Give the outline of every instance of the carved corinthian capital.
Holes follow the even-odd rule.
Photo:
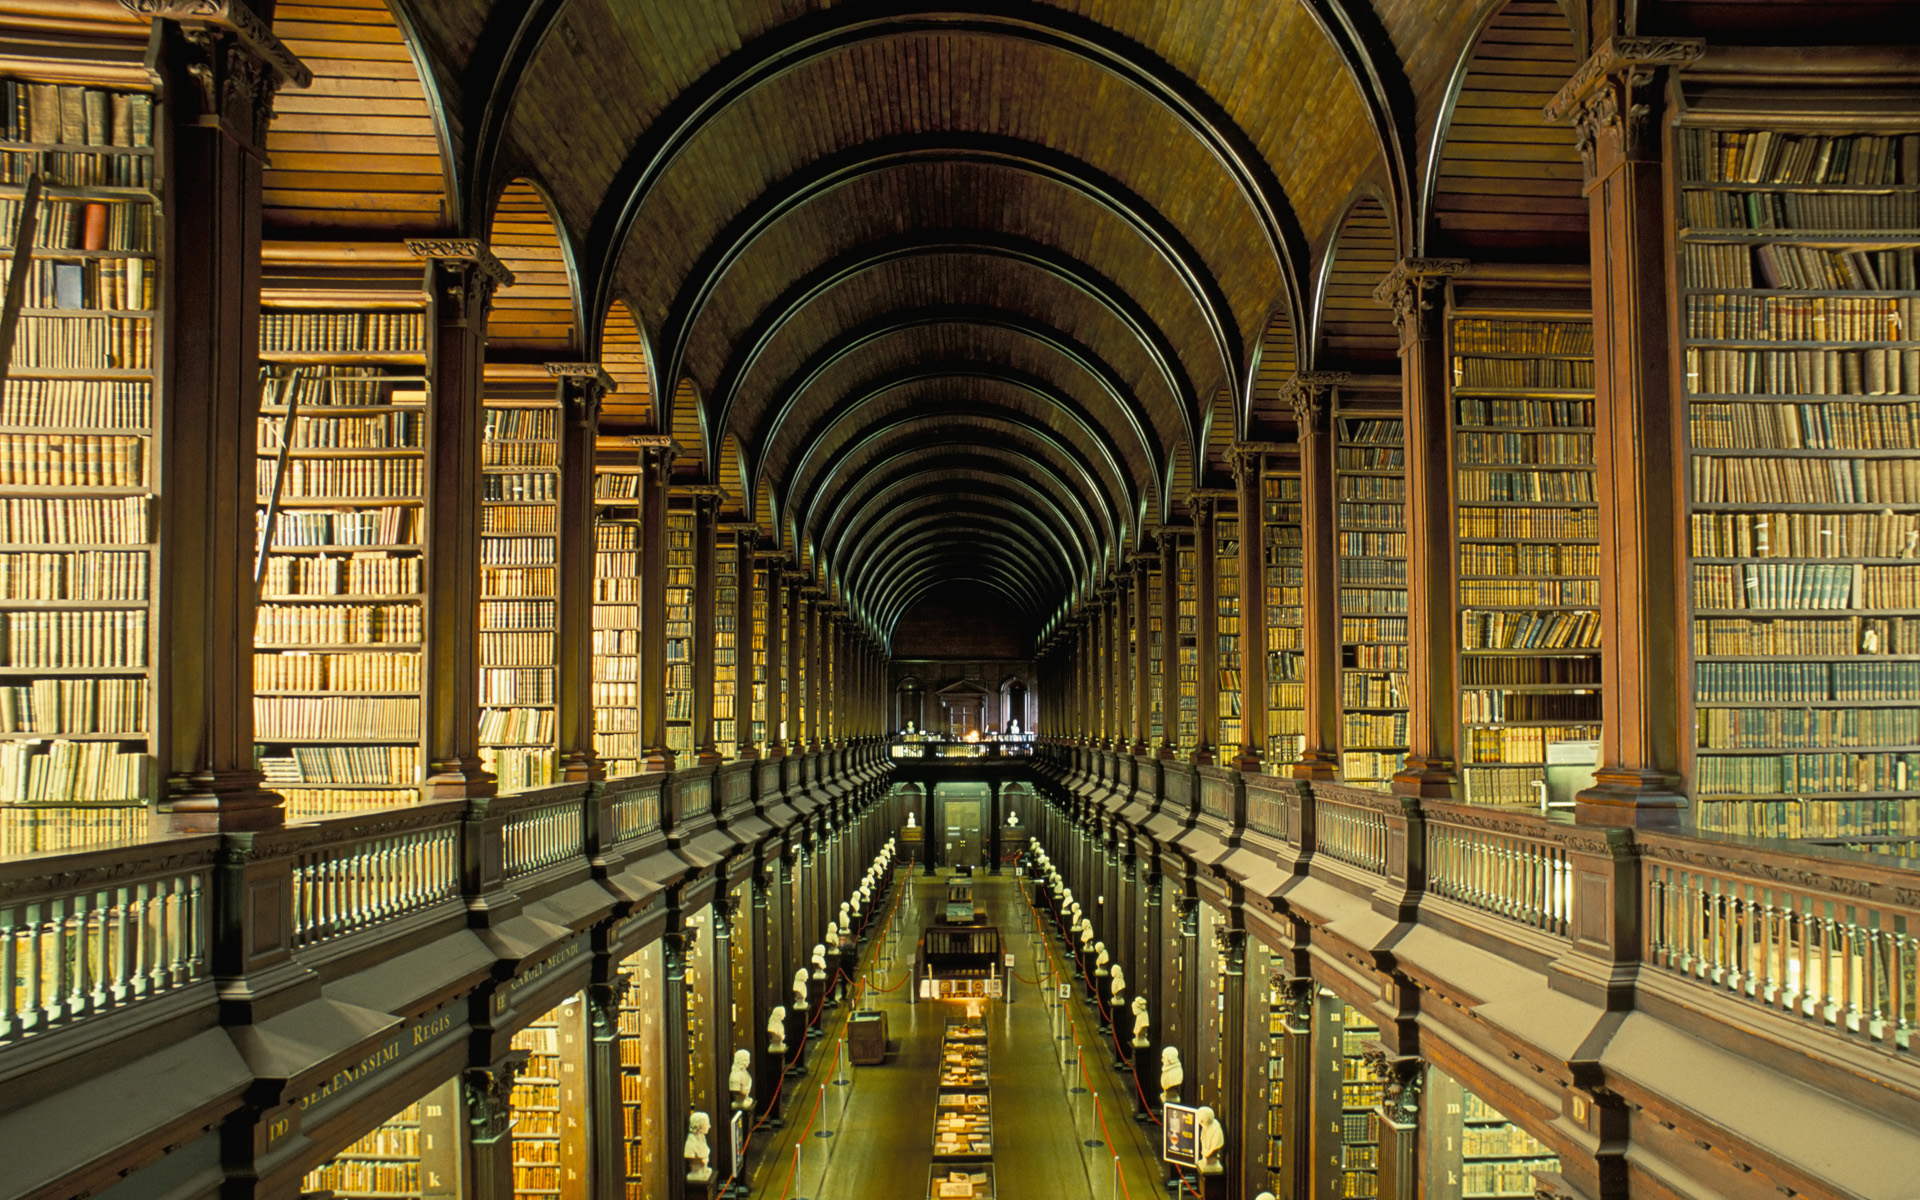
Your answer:
[[[1542,110],[1545,121],[1572,124],[1588,182],[1604,176],[1624,162],[1656,161],[1659,152],[1657,122],[1653,119],[1668,70],[1681,68],[1698,59],[1704,51],[1704,41],[1684,38],[1614,37],[1604,42]]]
[[[1399,260],[1374,291],[1375,302],[1392,306],[1394,324],[1399,333],[1402,352],[1420,336],[1423,314],[1433,309],[1430,291],[1441,285],[1448,277],[1465,273],[1471,267],[1467,260],[1444,258],[1413,258]]]
[[[1298,372],[1283,384],[1280,390],[1280,399],[1291,407],[1294,413],[1298,435],[1302,440],[1324,430],[1324,418],[1327,411],[1326,400],[1331,389],[1350,380],[1350,373],[1335,371]]]
[[[550,362],[544,365],[549,376],[562,380],[567,410],[575,419],[590,422],[597,421],[604,395],[617,389],[616,383],[597,362]]]

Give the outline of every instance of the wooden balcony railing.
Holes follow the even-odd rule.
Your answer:
[[[1388,871],[1388,823],[1385,813],[1374,808],[1323,795],[1317,798],[1314,819],[1318,853],[1383,877]]]
[[[511,880],[581,855],[585,845],[585,789],[577,786],[550,788],[522,793],[495,803],[514,806],[506,815],[502,833],[504,843],[502,860],[505,878]]]
[[[1566,937],[1573,917],[1574,892],[1573,875],[1566,848],[1553,839],[1550,824],[1526,820],[1513,821],[1452,806],[1426,805],[1426,888],[1431,893],[1557,936]]]
[[[293,842],[292,930],[295,947],[309,946],[376,925],[457,897],[460,890],[459,816],[465,806],[459,801],[320,822],[311,829],[296,829],[274,836]]]
[[[47,859],[30,859],[0,865],[0,1026],[0,1046],[182,988],[206,976],[209,964],[214,863],[220,843],[216,837],[197,837],[58,856],[59,869],[49,872]]]

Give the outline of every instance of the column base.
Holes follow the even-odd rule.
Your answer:
[[[282,828],[285,823],[284,797],[261,787],[264,776],[256,770],[229,772],[206,772],[172,780],[168,797],[162,801],[154,824],[170,833],[250,832]]]
[[[1576,793],[1575,820],[1577,824],[1614,827],[1671,828],[1680,825],[1690,801],[1676,789],[1674,778],[1662,772],[1632,767],[1603,767],[1595,772],[1595,786]]]
[[[1318,749],[1306,749],[1289,768],[1289,774],[1293,779],[1323,782],[1332,782],[1338,779],[1339,765],[1337,756],[1330,752]]]
[[[497,794],[497,779],[485,769],[477,757],[431,763],[429,773],[422,790],[424,799],[430,802],[487,798]]]
[[[662,747],[651,747],[646,750],[644,760],[644,769],[646,773],[659,773],[673,771],[676,761],[676,751]]]
[[[709,766],[717,766],[724,762],[716,747],[706,746],[696,750],[694,761],[695,765],[704,767]]]
[[[1422,759],[1409,756],[1405,765],[1392,779],[1391,794],[1426,799],[1453,799],[1456,780],[1455,766],[1452,760],[1443,758]]]
[[[560,757],[559,776],[562,782],[603,782],[606,778],[604,763],[591,751],[565,754]]]

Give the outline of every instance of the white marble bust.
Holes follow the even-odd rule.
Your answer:
[[[1223,1171],[1222,1160],[1225,1144],[1224,1130],[1210,1107],[1202,1106],[1196,1112],[1196,1138],[1200,1161],[1199,1171],[1203,1174],[1219,1174]]]
[[[1095,962],[1094,973],[1097,977],[1109,974],[1111,967],[1111,962],[1109,953],[1103,941],[1095,941],[1094,946]]]
[[[705,1182],[711,1179],[712,1173],[710,1163],[711,1151],[707,1136],[711,1128],[711,1120],[705,1112],[694,1112],[690,1119],[683,1151],[687,1172],[686,1177],[689,1182]]]
[[[794,999],[796,1008],[803,1010],[808,1006],[808,990],[809,972],[805,967],[796,970],[792,984]]]
[[[1159,1082],[1162,1103],[1177,1102],[1180,1089],[1184,1081],[1184,1072],[1178,1049],[1172,1046],[1163,1048]]]
[[[1151,1043],[1148,1035],[1151,1021],[1146,996],[1136,996],[1131,1005],[1134,1020],[1132,1044],[1136,1049],[1143,1049]]]
[[[752,1110],[752,1100],[753,1078],[751,1070],[751,1052],[745,1049],[735,1050],[732,1068],[729,1075],[729,1089],[733,1108],[737,1110]]]
[[[783,1005],[777,1005],[771,1010],[766,1027],[768,1038],[767,1052],[782,1056],[787,1050],[785,1038],[786,1030],[787,1008]]]
[[[1110,969],[1110,994],[1113,1006],[1118,1007],[1123,998],[1123,993],[1126,987],[1126,978],[1123,966],[1118,963],[1113,963]]]
[[[826,963],[826,952],[824,943],[816,943],[813,948],[811,957],[812,965],[812,978],[824,980],[827,974]]]

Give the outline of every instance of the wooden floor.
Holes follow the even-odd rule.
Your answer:
[[[1069,967],[1056,939],[1040,939],[1019,878],[1011,874],[977,879],[974,895],[986,923],[997,925],[1015,962],[1011,1001],[987,1006],[996,1200],[1050,1200],[1061,1196],[1105,1200],[1116,1197],[1115,1152],[1122,1177],[1117,1200],[1153,1200],[1164,1193],[1148,1136],[1134,1119],[1132,1079],[1113,1070],[1112,1041],[1097,1030],[1080,988],[1061,1006],[1046,983],[1049,971]],[[750,1194],[757,1200],[910,1200],[927,1195],[939,1044],[946,1021],[965,1011],[959,1002],[908,1001],[914,941],[945,899],[945,879],[902,875],[903,888],[890,923],[871,937],[862,963],[871,1006],[885,1011],[895,1052],[883,1066],[842,1067],[835,1059],[849,1004],[829,1014],[826,1036],[816,1043],[806,1078],[792,1081],[785,1129],[756,1138]],[[1078,1046],[1095,1048],[1083,1061]]]

